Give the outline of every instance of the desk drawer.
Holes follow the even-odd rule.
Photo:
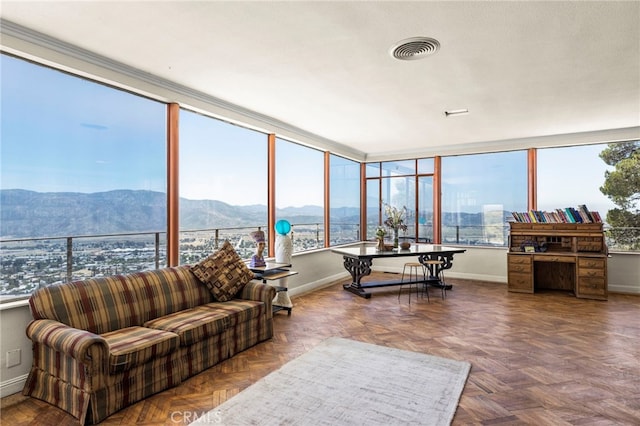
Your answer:
[[[578,238],[577,243],[577,252],[602,252],[602,243],[601,239],[595,238]]]
[[[555,262],[572,263],[576,263],[576,256],[551,255],[534,255],[534,262]]]
[[[604,278],[605,274],[605,270],[604,269],[600,269],[582,268],[582,267],[578,269],[578,276],[582,277],[603,278]]]
[[[508,262],[511,264],[531,264],[532,260],[532,256],[530,255],[517,255],[509,254],[508,257]]]
[[[606,263],[606,259],[598,258],[586,258],[582,257],[578,259],[578,267],[581,268],[596,269],[600,269],[604,270]]]
[[[533,284],[533,278],[531,273],[516,273],[509,271],[508,276],[508,290],[513,292],[534,293]]]
[[[580,297],[598,299],[607,299],[607,286],[606,281],[604,277],[599,278],[585,277],[578,277],[576,296]]]
[[[513,272],[518,273],[523,273],[530,274],[532,271],[532,265],[530,264],[514,264],[510,262],[508,265],[508,272],[511,273]]]
[[[532,255],[508,255],[508,272],[511,273],[513,272],[530,274],[532,271]]]

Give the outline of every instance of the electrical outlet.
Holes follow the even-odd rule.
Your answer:
[[[16,366],[21,364],[21,349],[15,349],[6,352],[6,367],[8,368]]]

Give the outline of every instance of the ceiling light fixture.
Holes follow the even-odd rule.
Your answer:
[[[449,110],[444,112],[445,116],[447,117],[461,115],[465,115],[469,113],[468,109],[458,109],[456,110]]]
[[[438,51],[440,47],[440,43],[435,39],[427,37],[415,37],[403,40],[395,44],[390,50],[391,56],[399,60],[414,60],[421,59]]]

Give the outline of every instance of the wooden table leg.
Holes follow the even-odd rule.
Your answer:
[[[370,298],[372,294],[365,292],[360,283],[363,277],[371,274],[372,259],[356,259],[345,256],[343,258],[343,264],[346,270],[351,274],[352,279],[352,283],[343,285],[344,289],[364,298]]]

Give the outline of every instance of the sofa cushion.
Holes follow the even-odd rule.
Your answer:
[[[110,354],[109,357],[109,372],[113,374],[128,370],[135,366],[141,365],[153,358],[161,357],[179,349],[179,338],[177,334],[160,330],[155,330],[143,327],[134,326],[102,334],[101,336],[108,342]]]
[[[256,301],[233,299],[233,300],[221,303],[210,303],[202,306],[201,308],[204,308],[216,313],[225,313],[229,318],[229,325],[232,327],[255,318],[261,315],[264,315],[265,307],[265,303]]]
[[[242,289],[244,285],[254,278],[254,274],[249,269],[236,252],[228,241],[225,241],[222,247],[216,252],[197,264],[193,265],[191,269],[195,276],[207,286],[217,301],[224,302],[230,300]]]
[[[179,335],[181,346],[188,346],[205,339],[223,333],[229,326],[229,316],[224,312],[219,312],[199,307],[186,310],[148,321],[143,325],[152,329],[168,331]]]
[[[139,325],[141,326],[147,321],[172,313],[196,307],[214,300],[208,289],[191,271],[190,266],[167,267],[155,270],[150,270],[127,275],[127,282],[135,288],[138,302],[141,312]]]
[[[135,288],[129,281],[126,276],[116,275],[114,276],[94,278],[70,283],[57,284],[40,288],[33,293],[29,300],[31,311],[34,319],[53,319],[74,328],[85,330],[95,334],[101,334],[128,327],[138,326],[142,324],[142,311]]]

